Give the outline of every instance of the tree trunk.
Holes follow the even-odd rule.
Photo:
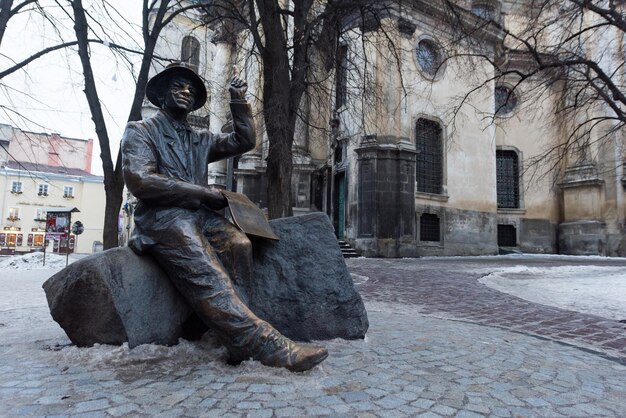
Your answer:
[[[0,46],[9,20],[12,15],[11,10],[13,0],[0,0]]]
[[[88,102],[101,150],[101,158],[103,166],[105,194],[106,198],[103,240],[104,250],[118,246],[118,219],[122,198],[123,180],[121,170],[115,171],[111,156],[108,134],[97,90],[90,60],[90,54],[88,42],[88,25],[82,4],[82,0],[73,0],[72,5],[75,21],[74,27],[79,47],[78,51],[82,66],[85,84],[84,92]],[[118,166],[121,159],[118,154]]]
[[[277,138],[277,134],[270,134],[268,129],[268,137],[272,138],[269,143],[267,162],[268,192],[268,215],[270,219],[292,216],[291,182],[293,163],[292,165],[291,142],[288,138]]]
[[[268,188],[267,192],[268,200],[268,214],[270,219],[292,216],[291,178],[293,165],[292,160],[292,146],[294,138],[295,124],[290,122],[290,106],[289,67],[285,65],[280,65],[274,60],[275,65],[266,64],[264,72],[264,119],[269,142],[267,164]]]
[[[120,173],[115,172],[112,181],[105,183],[105,195],[106,199],[103,238],[103,245],[105,249],[113,248],[119,246],[119,214],[123,199],[124,182],[120,171]]]
[[[269,143],[267,162],[268,187],[267,191],[268,201],[268,215],[270,219],[292,216],[291,180],[292,172],[292,147],[295,129],[295,123],[291,123],[290,116],[291,93],[290,66],[290,60],[288,54],[286,34],[283,28],[282,17],[278,0],[261,0],[257,2],[259,10],[265,44],[261,49],[263,64],[263,110],[266,131]]]

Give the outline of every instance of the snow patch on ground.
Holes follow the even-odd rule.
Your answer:
[[[498,269],[483,277],[479,281],[491,288],[529,301],[559,308],[601,316],[609,319],[626,320],[626,267],[581,266],[529,267],[520,265]]]
[[[354,285],[361,285],[368,281],[369,279],[369,277],[355,273],[350,273]]]
[[[284,379],[293,379],[293,374],[285,369],[267,367],[256,361],[248,360],[236,366],[227,365],[227,350],[212,336],[205,334],[202,340],[192,342],[181,339],[178,344],[170,347],[150,344],[129,348],[127,343],[120,346],[104,345],[97,344],[92,347],[83,347],[69,346],[58,348],[52,347],[48,349],[56,352],[54,356],[59,368],[64,371],[72,368],[79,367],[115,373],[117,379],[128,382],[149,378],[154,374],[158,375],[169,374],[187,376],[196,371],[196,382],[207,376],[207,383],[214,382],[214,376],[237,376],[244,381],[247,375],[253,375],[255,383],[261,380],[267,383],[282,383]],[[294,384],[302,389],[308,387],[317,379],[325,377],[323,365],[299,376],[305,380]],[[340,339],[322,342],[322,344],[337,352],[341,346],[345,349],[346,341]]]
[[[131,349],[126,342],[120,346],[116,346],[96,344],[91,347],[68,346],[58,350],[58,360],[61,365],[69,367],[79,364],[90,366],[108,365],[119,366],[128,366],[138,363],[153,363],[158,360],[162,363],[160,368],[175,371],[182,363],[191,364],[203,363],[221,358],[225,355],[225,351],[216,340],[201,341],[193,342],[181,339],[176,346],[163,346],[151,344],[140,345]],[[55,352],[57,349],[52,348]]]
[[[26,254],[8,257],[0,260],[0,269],[11,270],[22,270],[45,269],[56,269],[65,267],[66,263],[66,255],[50,254],[45,254],[45,267],[43,264],[44,256],[44,252],[35,252]],[[69,264],[73,261],[70,256]]]

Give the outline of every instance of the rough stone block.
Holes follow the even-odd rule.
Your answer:
[[[235,287],[254,312],[290,338],[301,341],[341,338],[350,339],[363,338],[368,327],[368,319],[362,300],[354,287],[329,221],[325,214],[317,213],[302,216],[275,220],[270,222],[280,241],[253,241],[254,269],[252,282],[245,284],[235,283]],[[186,302],[169,281],[164,273],[149,256],[138,257],[129,248],[116,248],[81,259],[53,276],[43,284],[53,318],[59,323],[73,342],[81,347],[97,343],[120,344],[128,340],[130,347],[147,343],[173,344],[181,337],[185,337],[189,328],[197,319]]]

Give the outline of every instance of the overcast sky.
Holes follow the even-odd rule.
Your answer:
[[[83,77],[80,62],[77,57],[75,49],[53,52],[35,61],[22,70],[1,80],[0,93],[0,122],[35,132],[55,132],[67,137],[82,138],[93,138],[96,144],[92,166],[92,173],[102,175],[102,169],[97,138],[83,89]],[[100,97],[107,120],[107,126],[114,160],[117,152],[132,100],[134,80],[128,65],[115,58],[105,46],[97,45],[92,48],[92,61]],[[0,49],[0,68],[4,69],[10,66],[11,61],[20,61],[42,48],[58,43],[58,36],[52,26],[31,13],[25,13],[11,19]],[[110,4],[128,21],[140,23],[142,1],[110,0]],[[56,26],[67,40],[71,40],[71,22],[58,8],[52,11],[60,21]],[[116,41],[122,40],[119,29],[106,35]],[[114,25],[102,17],[104,30],[111,31]],[[101,14],[101,10],[90,8],[89,12],[94,15]],[[138,56],[134,62],[140,63]],[[86,6],[90,0],[84,0]]]

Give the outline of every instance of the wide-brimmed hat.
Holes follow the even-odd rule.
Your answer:
[[[158,73],[147,82],[146,87],[146,96],[151,103],[160,108],[163,105],[159,99],[163,97],[168,86],[168,81],[175,76],[182,76],[188,79],[192,84],[196,91],[194,104],[192,110],[196,110],[203,106],[207,99],[207,92],[203,81],[195,71],[182,62],[175,62],[168,65],[165,69]]]

